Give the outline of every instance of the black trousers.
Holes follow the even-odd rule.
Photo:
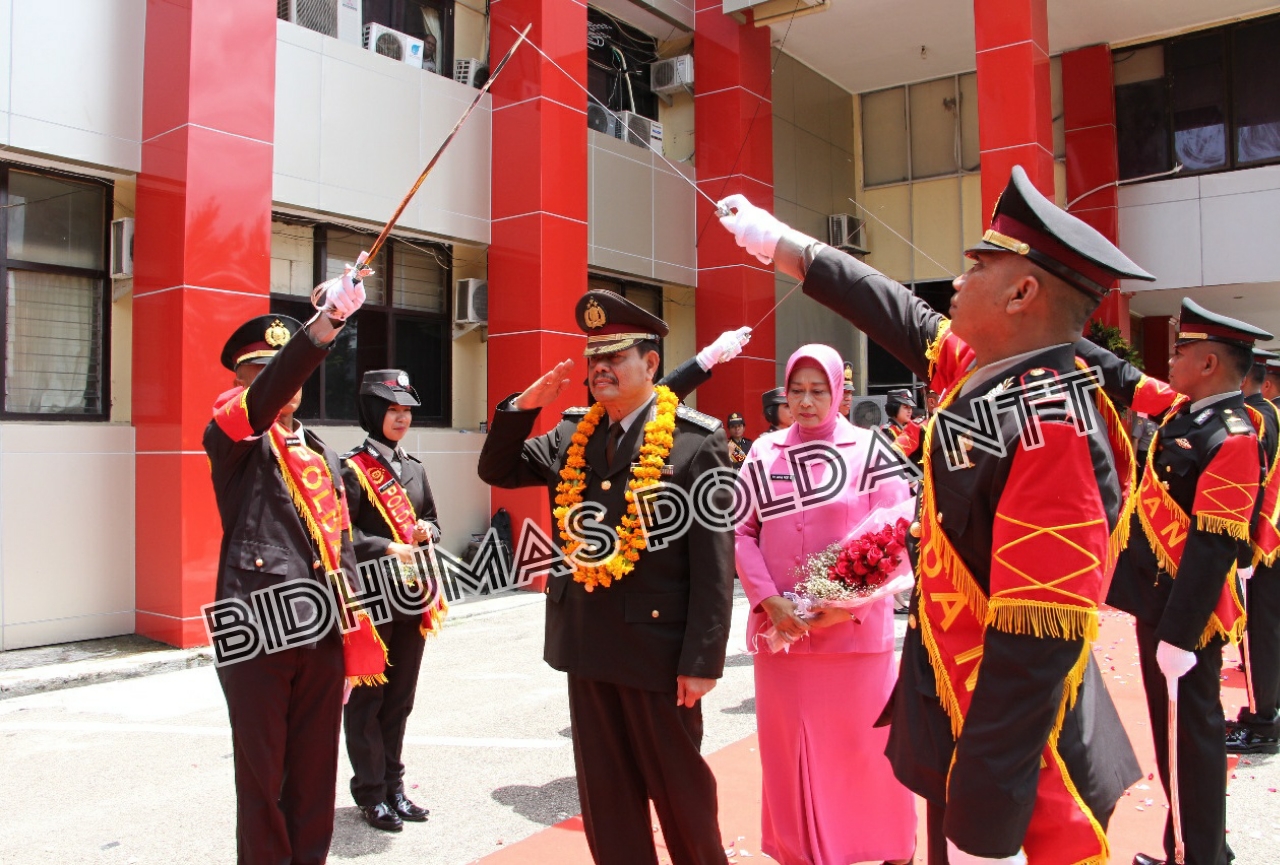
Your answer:
[[[240,865],[318,865],[326,860],[333,830],[335,790],[344,675],[342,643],[336,629],[312,647],[290,649],[222,667],[217,671],[227,702],[232,731],[237,799],[237,852]]]
[[[424,645],[416,620],[395,620],[378,626],[378,632],[388,649],[387,684],[379,686],[358,686],[354,688],[344,709],[346,747],[354,772],[349,786],[356,805],[371,806],[386,801],[394,794],[403,792],[404,766],[401,759],[407,720],[413,708]]]
[[[1216,639],[1196,653],[1196,666],[1179,680],[1177,731],[1180,809],[1187,865],[1229,865],[1232,855],[1226,841],[1226,775],[1225,724],[1220,689],[1223,642]],[[1156,662],[1157,641],[1154,627],[1138,622],[1136,628],[1139,657],[1161,782],[1167,794],[1169,790],[1168,759],[1168,693],[1166,681]],[[1171,811],[1164,832],[1165,857],[1170,862],[1175,861]]]
[[[675,691],[658,693],[583,678],[569,674],[568,689],[577,779],[585,832],[594,861],[600,865],[654,865],[658,862],[648,803],[652,799],[673,865],[724,865],[725,855],[717,819],[716,779],[700,753],[703,728],[700,702],[691,709],[677,706]]]
[[[1249,649],[1246,661],[1257,713],[1250,715],[1247,706],[1241,709],[1239,720],[1261,735],[1273,737],[1280,736],[1280,566],[1270,567],[1259,564],[1253,578],[1247,581],[1246,595],[1248,620],[1247,625]]]

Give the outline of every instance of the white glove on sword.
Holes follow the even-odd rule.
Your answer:
[[[355,265],[345,265],[343,275],[326,281],[317,286],[312,293],[313,305],[335,321],[344,321],[358,310],[367,298],[362,280],[374,274],[373,270],[365,266],[368,252],[360,252]]]

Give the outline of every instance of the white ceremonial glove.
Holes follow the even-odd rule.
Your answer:
[[[1238,577],[1243,581],[1249,580],[1253,575],[1254,571],[1254,567],[1245,567],[1243,568],[1238,568],[1237,573]]]
[[[320,286],[324,291],[323,299],[319,305],[332,320],[344,321],[358,310],[367,298],[362,282],[363,277],[372,275],[373,271],[363,266],[367,256],[367,252],[361,252],[355,265],[346,265],[342,276],[327,281]]]
[[[429,532],[431,543],[438,544],[440,540],[441,534],[437,526],[433,523],[427,520],[417,520],[417,526],[420,530]]]
[[[1027,861],[1025,853],[1021,851],[1012,856],[997,859],[975,856],[962,851],[948,838],[947,843],[949,865],[988,865],[988,863],[1007,863],[1007,865],[1026,865]]]
[[[721,210],[729,209],[731,213],[719,217],[722,225],[734,235],[736,243],[765,264],[771,264],[779,241],[789,227],[766,211],[753,205],[742,194],[733,194],[717,204]]]
[[[698,364],[704,371],[708,371],[717,364],[729,361],[738,356],[751,337],[751,327],[742,327],[737,330],[724,332],[709,345],[697,353],[696,359]]]
[[[1156,655],[1157,663],[1169,684],[1175,682],[1196,666],[1197,660],[1195,653],[1177,647],[1162,641],[1158,645]]]

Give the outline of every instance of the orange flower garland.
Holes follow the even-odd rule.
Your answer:
[[[625,496],[628,507],[615,531],[618,542],[613,555],[601,565],[590,567],[578,564],[573,578],[591,592],[598,585],[606,588],[632,571],[647,543],[639,520],[634,496],[635,492],[660,482],[663,465],[672,448],[678,399],[669,388],[660,385],[655,388],[657,396],[656,418],[646,424],[638,463],[633,467]],[[570,537],[565,527],[566,516],[573,507],[583,501],[582,494],[586,484],[584,449],[605,413],[604,407],[596,402],[580,421],[572,437],[564,468],[560,472],[561,482],[557,485],[554,512],[561,539],[567,543],[562,552],[569,558],[583,545]]]

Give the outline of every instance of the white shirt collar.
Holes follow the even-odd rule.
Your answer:
[[[617,422],[621,425],[624,434],[627,432],[642,412],[647,411],[654,403],[654,399],[652,398]]]
[[[984,366],[977,369],[971,374],[960,391],[960,395],[973,391],[980,385],[993,379],[1031,357],[1069,345],[1069,342],[1055,345],[1037,348]]]
[[[1190,406],[1189,411],[1194,414],[1209,406],[1213,405],[1228,398],[1240,395],[1243,392],[1239,390],[1234,390],[1213,395],[1194,402]]]

